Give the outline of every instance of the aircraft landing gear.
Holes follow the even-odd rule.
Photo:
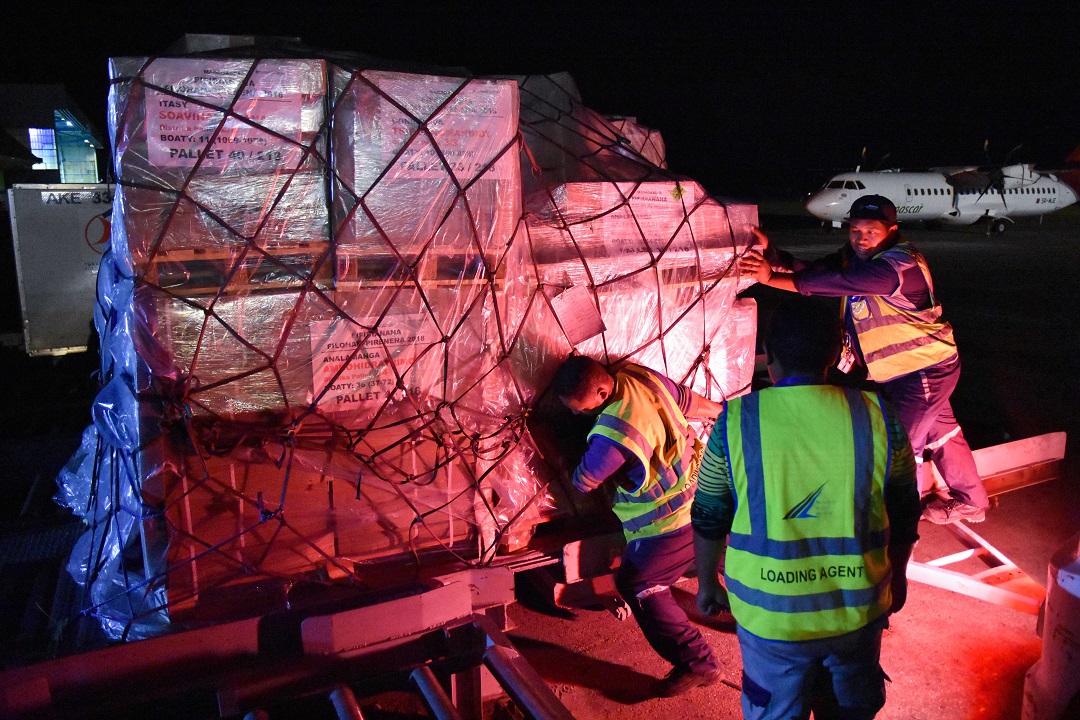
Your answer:
[[[991,234],[1000,235],[1006,231],[1008,224],[1004,218],[995,218],[990,221],[989,227],[989,231]]]

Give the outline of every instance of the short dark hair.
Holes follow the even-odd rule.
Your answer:
[[[817,299],[798,296],[783,298],[772,314],[765,335],[765,346],[769,355],[779,361],[785,371],[812,372],[816,373],[826,370],[836,362],[843,341],[838,308]]]
[[[596,360],[590,357],[582,355],[571,355],[557,368],[551,384],[551,388],[557,398],[581,398],[596,384],[605,376],[609,374],[604,366]]]

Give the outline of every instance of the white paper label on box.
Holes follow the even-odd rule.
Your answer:
[[[464,79],[389,73],[373,73],[370,77],[381,91],[405,108],[405,113],[389,100],[381,99],[379,105],[380,140],[384,163],[394,163],[390,176],[395,179],[447,179],[448,171],[464,183],[481,175],[485,179],[510,180],[518,162],[517,153],[510,151],[498,156],[512,140],[517,131],[512,83],[472,80],[457,93]],[[418,122],[425,125],[430,135],[417,131]],[[367,138],[357,137],[357,143],[366,142]]]
[[[632,183],[604,183],[601,192],[601,208],[616,208],[591,223],[592,230],[605,239],[616,253],[638,253],[643,251],[641,240],[643,238],[655,253],[669,244],[667,252],[691,252],[693,247],[687,216],[697,201],[693,186],[674,182],[647,182],[636,185]]]
[[[247,172],[294,167],[303,149],[296,142],[300,137],[303,65],[260,62],[247,78],[251,62],[201,59],[167,59],[155,61],[144,75],[145,82],[163,89],[147,88],[145,96],[146,131],[149,162],[158,166],[194,166],[202,157],[202,166],[228,167]],[[231,107],[231,114],[222,122],[226,109]],[[241,92],[240,87],[246,76],[247,82]]]
[[[594,298],[587,287],[583,285],[576,285],[559,294],[551,300],[552,308],[569,343],[574,346],[605,331],[605,325],[597,309]]]
[[[378,332],[367,332],[364,328],[343,320],[311,322],[310,333],[313,384],[316,393],[330,386],[317,405],[325,411],[336,412],[380,405],[398,384],[394,369],[404,375],[415,362],[417,355],[432,342],[430,318],[425,313],[404,315],[387,315],[378,322]],[[362,325],[372,327],[377,319],[361,320]]]

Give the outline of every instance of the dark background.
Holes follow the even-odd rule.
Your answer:
[[[665,137],[671,170],[698,180],[715,195],[752,200],[799,200],[836,170],[864,167],[914,167],[1011,161],[1058,167],[1080,142],[1080,55],[1077,38],[1080,13],[1071,3],[1049,0],[1027,3],[964,2],[924,3],[800,2],[713,3],[673,2],[344,2],[259,3],[198,1],[169,3],[21,4],[7,10],[0,82],[63,82],[104,134],[108,57],[161,54],[185,33],[295,37],[314,49],[362,53],[388,59],[467,69],[474,74],[572,73],[588,106],[607,114],[634,116]]]

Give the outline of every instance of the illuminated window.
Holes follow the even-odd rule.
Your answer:
[[[31,152],[43,161],[33,165],[32,169],[38,170],[43,169],[54,170],[59,168],[56,143],[54,130],[43,128],[29,128]]]

